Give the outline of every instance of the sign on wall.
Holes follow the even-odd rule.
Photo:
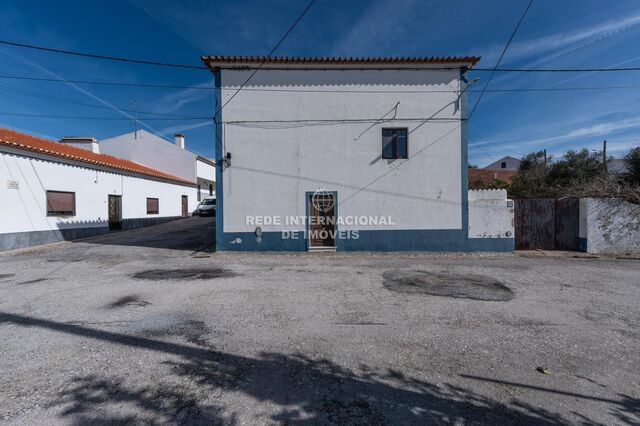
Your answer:
[[[19,189],[19,181],[15,180],[7,180],[7,189]]]

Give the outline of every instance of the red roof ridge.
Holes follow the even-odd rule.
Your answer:
[[[409,64],[468,63],[474,66],[482,58],[475,56],[442,56],[420,57],[418,56],[410,57],[310,57],[282,56],[278,57],[256,56],[244,56],[204,55],[200,57],[205,64],[209,62],[246,63],[257,62],[267,64],[377,64],[403,64],[401,63]]]
[[[77,161],[144,175],[173,181],[185,184],[195,185],[195,182],[128,160],[106,154],[95,153],[87,150],[56,142],[48,139],[7,128],[0,128],[0,144],[7,145],[27,150],[34,151],[53,156],[71,159]]]

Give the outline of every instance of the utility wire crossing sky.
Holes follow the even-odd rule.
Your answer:
[[[557,155],[571,148],[598,148],[606,137],[612,155],[620,155],[639,142],[640,49],[636,42],[640,34],[640,8],[634,0],[614,2],[603,12],[600,0],[554,2],[549,0],[489,1],[479,5],[455,0],[442,5],[411,0],[357,0],[347,3],[330,0],[285,3],[252,1],[232,5],[222,1],[181,3],[145,0],[115,1],[100,6],[61,1],[53,5],[32,0],[10,1],[1,3],[0,10],[7,23],[0,30],[0,124],[54,139],[70,134],[84,134],[102,139],[133,130],[134,114],[146,129],[169,140],[175,131],[186,135],[189,148],[213,157],[212,123],[215,110],[212,76],[199,62],[199,56],[213,54],[273,56],[482,56],[482,61],[470,72],[469,79],[480,77],[479,84],[468,90],[473,120],[469,122],[470,161],[481,165],[506,155],[519,156],[541,148]],[[231,95],[243,90],[283,90],[287,89],[257,89],[247,85],[251,77]],[[93,114],[90,108],[103,110],[104,115]]]

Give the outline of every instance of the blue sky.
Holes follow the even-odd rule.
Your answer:
[[[306,4],[306,0],[193,1],[150,0],[110,1],[65,1],[5,0],[0,5],[2,20],[0,39],[109,55],[199,65],[200,54],[266,55]],[[640,144],[640,72],[583,74],[496,74],[490,89],[514,89],[622,86],[626,88],[608,90],[487,93],[469,125],[470,161],[482,165],[505,155],[520,156],[543,147],[556,155],[575,147],[601,148],[603,138],[609,140],[609,151],[616,156]],[[278,55],[415,56],[459,55],[482,55],[481,67],[492,67],[528,1],[524,0],[488,0],[471,2],[460,0],[341,0],[319,0],[282,46]],[[178,131],[184,134],[191,150],[213,156],[212,128],[207,120],[163,119],[156,115],[209,116],[213,110],[213,94],[211,90],[133,88],[30,81],[0,78],[0,125],[55,139],[65,135],[89,135],[103,139],[133,130],[133,110],[138,109],[142,128],[168,138]],[[640,66],[640,5],[637,0],[536,0],[501,65],[508,67],[585,67]],[[205,71],[163,68],[79,58],[0,45],[0,75],[178,85],[212,86],[211,76]],[[10,115],[5,113],[116,118],[118,120],[49,118]],[[489,74],[477,73],[481,88]],[[477,93],[470,93],[470,103],[475,102]]]

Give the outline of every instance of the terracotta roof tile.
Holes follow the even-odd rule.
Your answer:
[[[143,175],[166,180],[172,181],[183,184],[196,185],[194,182],[139,164],[135,162],[104,154],[98,154],[84,149],[78,148],[20,132],[5,128],[0,128],[0,145],[36,152],[56,157],[64,158],[76,161]]]
[[[265,65],[276,64],[283,65],[287,64],[318,65],[326,64],[333,65],[338,65],[342,64],[347,65],[373,65],[377,64],[384,65],[391,65],[396,64],[400,65],[415,64],[464,64],[475,65],[481,58],[473,56],[409,57],[273,57],[267,58],[263,56],[214,56],[202,56],[201,59],[205,64],[215,63],[238,64],[264,63]]]

